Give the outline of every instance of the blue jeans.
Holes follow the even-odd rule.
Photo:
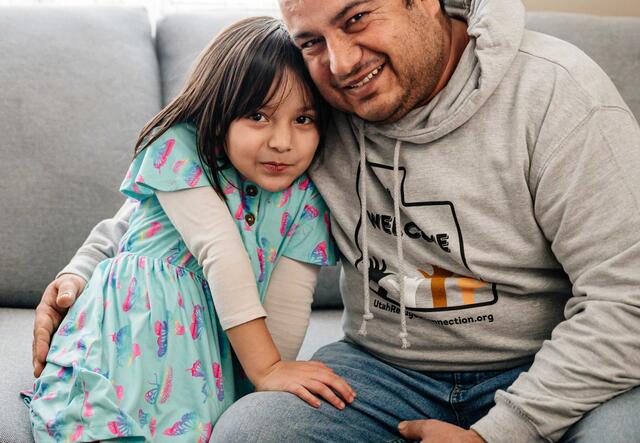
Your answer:
[[[319,409],[313,408],[292,394],[280,392],[257,392],[244,397],[231,406],[220,418],[214,429],[212,440],[219,443],[236,442],[368,442],[402,442],[397,430],[398,423],[403,420],[434,418],[466,428],[485,415],[494,404],[494,394],[499,389],[505,389],[513,383],[520,373],[528,369],[529,364],[503,371],[463,372],[417,372],[384,363],[357,346],[342,341],[325,346],[317,351],[312,359],[324,362],[349,383],[357,393],[356,401],[341,411],[324,402]],[[640,441],[640,420],[636,419],[640,396],[638,388],[610,401],[588,414],[568,431],[562,443],[592,442],[625,443]]]

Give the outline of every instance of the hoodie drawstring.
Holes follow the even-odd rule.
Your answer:
[[[366,165],[365,144],[365,137],[364,124],[361,124],[359,132],[360,164],[359,191],[361,198],[361,223],[363,254],[363,281],[364,309],[363,320],[358,334],[365,336],[367,335],[367,322],[374,317],[370,310],[369,272],[368,236],[367,235],[367,208],[366,179],[367,169]]]
[[[410,345],[408,338],[406,319],[405,290],[405,281],[402,235],[402,229],[400,215],[400,200],[399,159],[399,154],[402,141],[397,139],[394,151],[394,164],[393,162],[394,188],[393,197],[396,234],[397,257],[398,261],[397,265],[398,269],[399,288],[401,327],[401,332],[399,336],[402,342],[402,349],[407,349]]]
[[[367,336],[367,322],[375,318],[370,310],[369,267],[369,259],[367,225],[367,205],[366,182],[367,171],[365,149],[365,136],[364,123],[361,122],[359,129],[360,173],[358,186],[361,199],[361,221],[363,262],[363,286],[364,310],[362,323],[358,334]],[[400,197],[399,162],[399,154],[401,146],[401,140],[397,140],[395,145],[393,170],[394,178],[394,190],[393,195],[396,230],[396,240],[398,264],[398,273],[400,296],[401,331],[399,335],[402,343],[402,349],[407,349],[409,345],[406,321],[405,290],[405,281],[401,222],[400,221]]]

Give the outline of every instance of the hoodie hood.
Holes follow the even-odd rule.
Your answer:
[[[493,93],[507,72],[518,52],[524,31],[525,17],[524,7],[519,0],[445,0],[445,10],[450,17],[460,19],[467,23],[467,30],[470,40],[451,78],[445,87],[426,105],[413,110],[397,122],[385,125],[370,124],[354,115],[349,117],[353,128],[356,133],[363,127],[367,135],[379,134],[384,137],[409,143],[422,144],[441,138],[467,122],[482,106]]]

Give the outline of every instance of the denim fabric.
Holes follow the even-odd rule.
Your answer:
[[[396,431],[398,423],[403,420],[434,418],[467,428],[484,415],[494,404],[495,390],[505,389],[513,383],[520,373],[528,369],[529,364],[503,371],[463,372],[435,372],[423,373],[386,364],[357,346],[342,341],[325,346],[317,351],[312,359],[322,361],[347,380],[356,392],[356,400],[341,412],[324,401],[319,409],[313,408],[292,394],[280,392],[259,392],[243,397],[226,411],[215,426],[212,441],[225,443],[254,441],[265,442],[359,442],[396,443],[405,442]],[[585,443],[589,442],[626,443],[640,441],[640,421],[635,419],[635,412],[640,404],[640,387],[606,403],[586,416],[569,430],[562,443]]]

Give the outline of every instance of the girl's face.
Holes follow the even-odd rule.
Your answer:
[[[227,156],[235,168],[245,177],[267,191],[274,192],[283,190],[290,186],[294,180],[304,173],[312,161],[320,139],[320,135],[315,121],[316,113],[305,98],[304,87],[293,73],[285,72],[285,77],[273,92],[271,101],[253,114],[233,121],[230,126],[227,135]]]

